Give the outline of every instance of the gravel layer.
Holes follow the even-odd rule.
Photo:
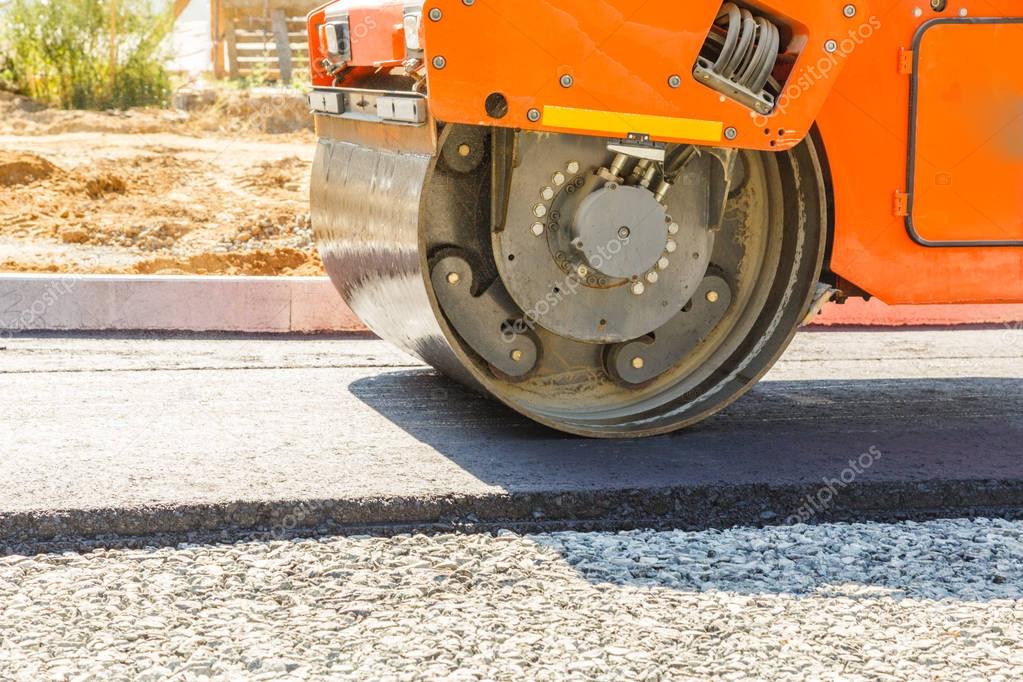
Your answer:
[[[0,557],[0,679],[312,679],[694,679],[890,679],[1011,680],[1023,678],[1023,523],[998,520],[958,520],[923,523],[802,526],[696,532],[579,533],[362,537],[133,550]]]

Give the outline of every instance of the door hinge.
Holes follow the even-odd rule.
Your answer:
[[[909,210],[910,194],[900,191],[896,191],[894,199],[894,212],[896,217],[907,217],[909,214]]]
[[[914,51],[903,48],[899,48],[899,59],[898,70],[901,75],[911,75],[914,71]]]

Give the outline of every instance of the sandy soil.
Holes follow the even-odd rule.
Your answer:
[[[323,272],[312,242],[308,211],[308,174],[314,147],[313,133],[304,130],[275,134],[264,132],[270,127],[294,129],[292,124],[281,126],[256,112],[242,116],[228,108],[194,114],[152,109],[113,114],[46,110],[22,98],[0,92],[0,271],[169,274],[315,275]]]

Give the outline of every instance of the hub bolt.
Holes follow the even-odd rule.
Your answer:
[[[471,147],[467,144],[462,144],[458,146],[458,154],[462,157],[468,157],[471,153]]]
[[[645,365],[645,360],[641,357],[634,357],[631,363],[632,367],[637,370],[643,369]]]
[[[566,180],[565,174],[559,171],[553,175],[552,180],[556,186],[560,186],[564,184]]]
[[[665,257],[661,257],[657,263],[657,268],[662,271],[667,269],[669,267],[670,263],[669,259]]]
[[[666,242],[665,249],[668,253],[674,253],[677,249],[677,243],[673,240],[670,239]]]
[[[676,223],[672,222],[668,227],[668,233],[671,235],[675,235],[679,232],[680,226]]]
[[[645,291],[645,285],[641,282],[636,282],[632,284],[631,293],[635,295],[642,295]]]
[[[577,269],[577,273],[580,277],[584,278],[589,275],[589,269],[584,265],[579,265]]]
[[[545,201],[549,201],[553,198],[555,193],[552,187],[545,187],[541,192],[541,196]]]
[[[542,236],[544,234],[545,228],[542,223],[537,222],[532,225],[531,230],[534,235],[538,237]]]
[[[536,217],[540,218],[544,217],[547,213],[547,209],[545,205],[541,204],[536,204],[533,209],[533,213]]]
[[[515,349],[510,354],[511,359],[515,362],[521,362],[524,356],[523,350]]]
[[[715,303],[719,300],[719,296],[718,292],[711,290],[706,295],[706,300],[711,303]]]
[[[618,231],[618,235],[620,239],[624,240],[629,238],[631,234],[630,228],[626,226],[622,226]]]
[[[450,285],[454,286],[460,283],[460,275],[456,272],[452,272],[447,275],[447,281]]]
[[[568,163],[567,168],[568,173],[573,175],[578,173],[580,169],[580,165],[578,161],[573,161]]]
[[[651,284],[655,284],[659,279],[659,275],[656,271],[652,271],[647,273],[646,277],[647,281]]]

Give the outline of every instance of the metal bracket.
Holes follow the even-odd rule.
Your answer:
[[[450,323],[466,343],[495,369],[508,377],[523,378],[536,366],[539,353],[537,343],[527,334],[508,322],[521,320],[523,316],[498,279],[477,296],[473,295],[474,276],[472,269],[464,259],[453,254],[440,259],[432,268],[431,279],[436,296]]]
[[[705,278],[688,305],[673,319],[650,336],[609,347],[605,360],[606,369],[612,378],[629,385],[639,385],[655,379],[696,349],[723,318],[732,301],[731,288],[722,277],[712,275]]]

